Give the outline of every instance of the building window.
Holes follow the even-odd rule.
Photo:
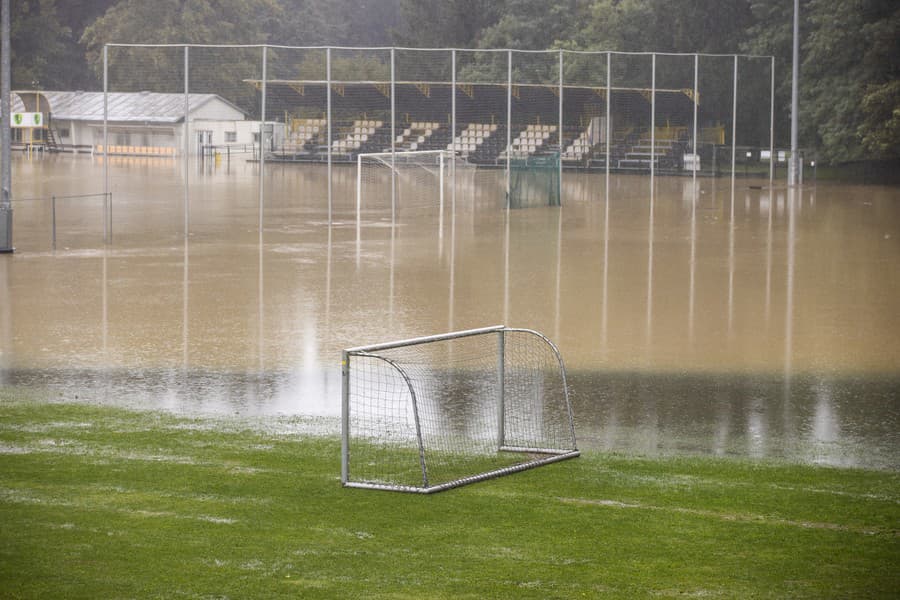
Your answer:
[[[61,128],[58,130],[60,138],[69,138],[70,136],[70,130],[67,128]]]
[[[225,134],[225,142],[228,143],[233,143],[237,142],[237,133],[233,131],[226,131]]]

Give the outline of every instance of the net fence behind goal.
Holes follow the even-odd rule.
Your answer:
[[[343,424],[342,481],[345,486],[429,493],[578,456],[564,365],[556,347],[545,336],[533,331],[499,326],[345,350],[343,359]]]
[[[561,188],[560,175],[560,157],[558,153],[511,159],[509,169],[509,208],[524,208],[540,206],[560,206],[561,202],[560,197]]]

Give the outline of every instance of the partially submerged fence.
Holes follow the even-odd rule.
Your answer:
[[[107,244],[112,242],[112,192],[81,194],[55,195],[15,199],[19,206],[33,208],[22,213],[26,219],[33,217],[36,222],[35,228],[40,229],[42,223],[49,222],[51,249],[56,252],[59,238],[58,231],[61,227],[63,239],[87,239],[94,245],[99,236]],[[33,214],[42,212],[42,208],[36,208],[40,205],[46,206],[49,211],[48,218]],[[64,221],[60,228],[60,220]]]
[[[471,164],[508,171],[512,160],[545,154],[558,154],[561,178],[570,170],[699,176],[754,174],[771,179],[774,175],[774,58],[768,56],[603,52],[258,46],[142,45],[111,44],[104,47],[102,107],[93,107],[103,127],[93,127],[95,153],[114,147],[145,156],[144,146],[169,148],[187,166],[192,157],[253,145],[253,159],[262,163],[321,163],[331,170],[342,163],[353,164],[360,153],[451,149]],[[326,201],[330,214],[336,193],[330,176]],[[260,178],[260,205],[264,196],[264,178]]]

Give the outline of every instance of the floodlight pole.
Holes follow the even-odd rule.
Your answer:
[[[798,137],[798,106],[799,62],[799,0],[794,0],[793,35],[792,78],[791,107],[791,156],[788,165],[788,185],[797,185],[799,172]]]
[[[0,88],[0,252],[13,252],[12,241],[11,172],[11,156],[10,103],[11,85],[10,4],[9,0],[2,0],[0,23],[0,36],[3,40],[0,44]]]

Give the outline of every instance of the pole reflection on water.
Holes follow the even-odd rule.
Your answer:
[[[258,166],[237,163],[187,178],[180,161],[106,162],[83,157],[51,157],[38,161],[16,160],[16,197],[31,197],[49,179],[65,180],[73,192],[89,192],[108,167],[116,204],[116,242],[103,246],[103,223],[69,238],[71,250],[52,253],[46,245],[49,218],[35,203],[16,206],[18,253],[1,261],[0,365],[5,385],[49,386],[64,397],[189,412],[337,416],[340,403],[339,353],[342,347],[501,323],[551,333],[568,365],[581,446],[626,451],[716,453],[895,468],[898,464],[900,328],[895,299],[900,293],[897,190],[843,186],[789,189],[692,178],[655,178],[648,192],[646,177],[566,172],[564,206],[503,211],[501,173],[481,172],[460,179],[442,216],[432,210],[398,211],[395,224],[369,213],[358,225],[350,169],[337,169],[331,227],[325,212],[326,169],[315,166],[280,165],[258,202]]]

